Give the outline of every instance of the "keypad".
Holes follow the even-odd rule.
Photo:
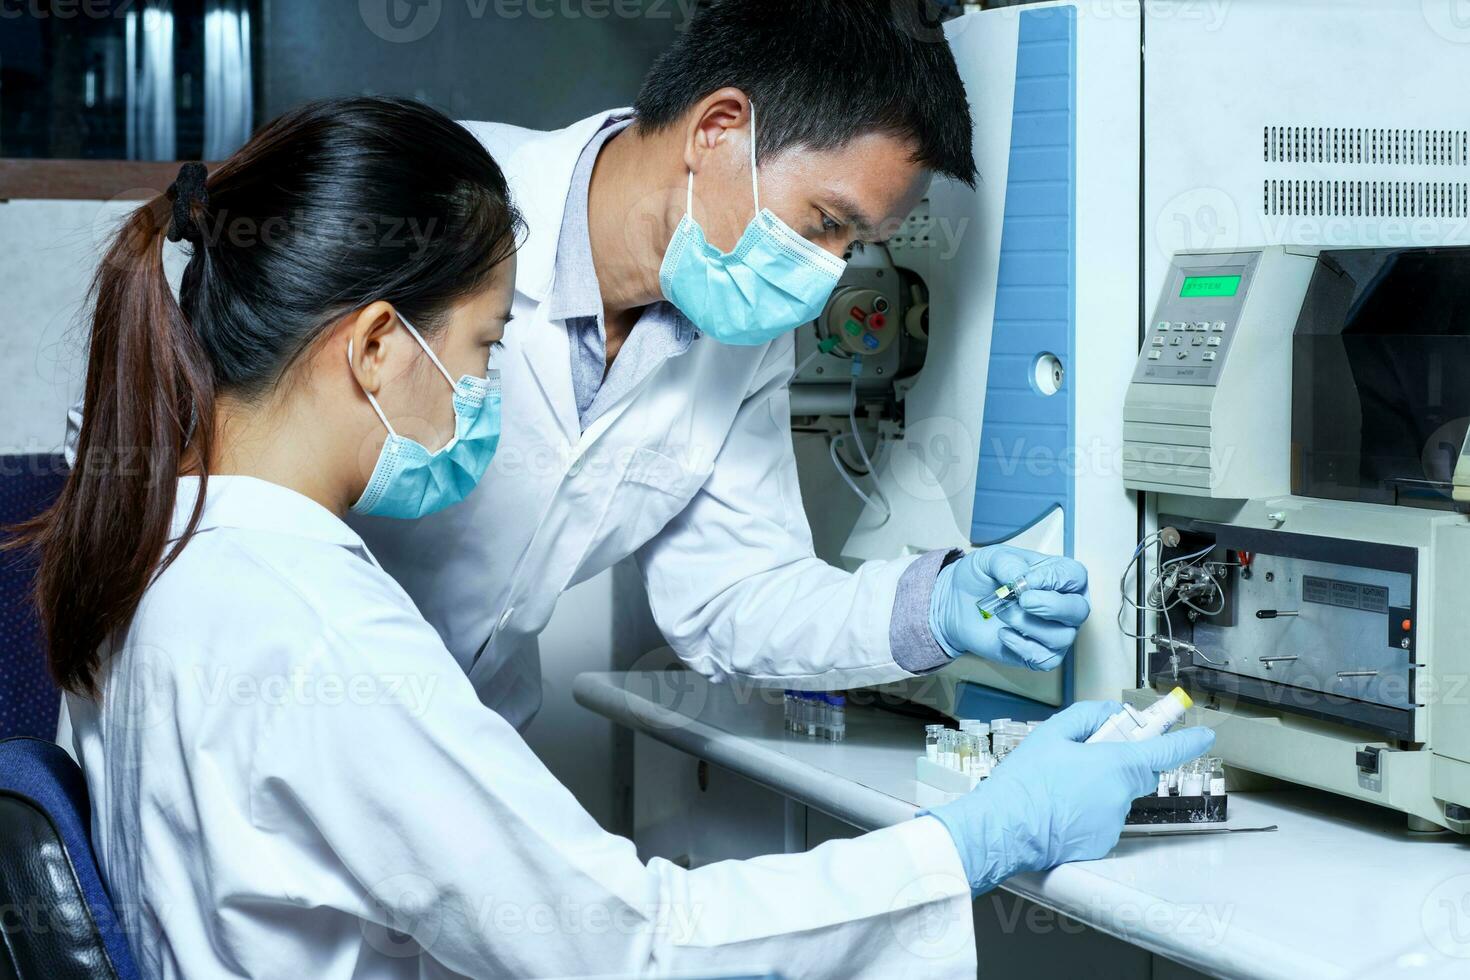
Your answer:
[[[1202,363],[1212,370],[1219,357],[1229,325],[1226,321],[1182,321],[1160,320],[1154,324],[1155,334],[1145,347],[1147,361],[1156,362],[1166,359],[1164,349],[1172,349],[1172,361],[1182,367]]]

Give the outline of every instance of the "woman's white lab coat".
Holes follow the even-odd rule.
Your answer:
[[[339,978],[450,976],[716,975],[776,971],[789,978],[975,976],[969,892],[948,831],[928,817],[804,853],[685,870],[661,859],[642,864],[630,842],[605,832],[550,775],[504,718],[482,705],[459,663],[350,528],[311,500],[269,483],[238,477],[212,480],[200,533],[148,592],[130,629],[112,645],[98,702],[69,697],[73,745],[91,789],[98,857],[147,976]],[[198,481],[182,480],[176,529],[187,519]]]

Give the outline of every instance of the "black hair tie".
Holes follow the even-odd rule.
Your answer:
[[[203,163],[192,162],[182,165],[176,180],[167,190],[166,196],[172,203],[172,220],[167,236],[170,242],[188,241],[195,246],[203,243],[204,235],[194,216],[193,206],[197,203],[201,208],[207,208],[209,200],[207,188],[207,169]]]

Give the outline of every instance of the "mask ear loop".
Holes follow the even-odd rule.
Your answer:
[[[456,387],[456,383],[444,366],[414,326],[399,311],[398,316],[400,321],[414,338],[441,374],[449,384],[452,389]]]
[[[359,381],[360,388],[369,400],[370,404],[391,436],[396,438],[397,434],[373,394],[363,387]],[[354,365],[352,339],[349,339],[347,354],[350,370]]]
[[[753,195],[756,215],[761,212],[759,194],[758,173],[756,163],[757,157],[756,134],[756,118],[754,104],[750,103],[751,126],[750,147],[750,163],[752,174]],[[692,207],[692,195],[694,180],[694,174],[692,170],[688,173],[688,183],[686,193],[686,214],[693,220]]]
[[[750,141],[750,162],[752,173],[753,194],[756,214],[759,215],[761,211],[759,192],[757,164],[756,119],[756,111],[752,101],[750,105],[751,128]]]

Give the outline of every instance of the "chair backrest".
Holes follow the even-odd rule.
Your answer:
[[[77,764],[56,743],[31,737],[0,740],[0,904],[16,913],[0,918],[0,976],[22,980],[139,980],[123,927],[105,889],[90,840],[90,810],[85,780]]]
[[[0,552],[0,738],[27,735],[50,739],[55,737],[60,695],[46,672],[40,627],[31,598],[35,572],[34,563],[29,557],[11,552]],[[55,455],[0,455],[0,529],[38,515],[55,500],[66,477],[65,459]]]

